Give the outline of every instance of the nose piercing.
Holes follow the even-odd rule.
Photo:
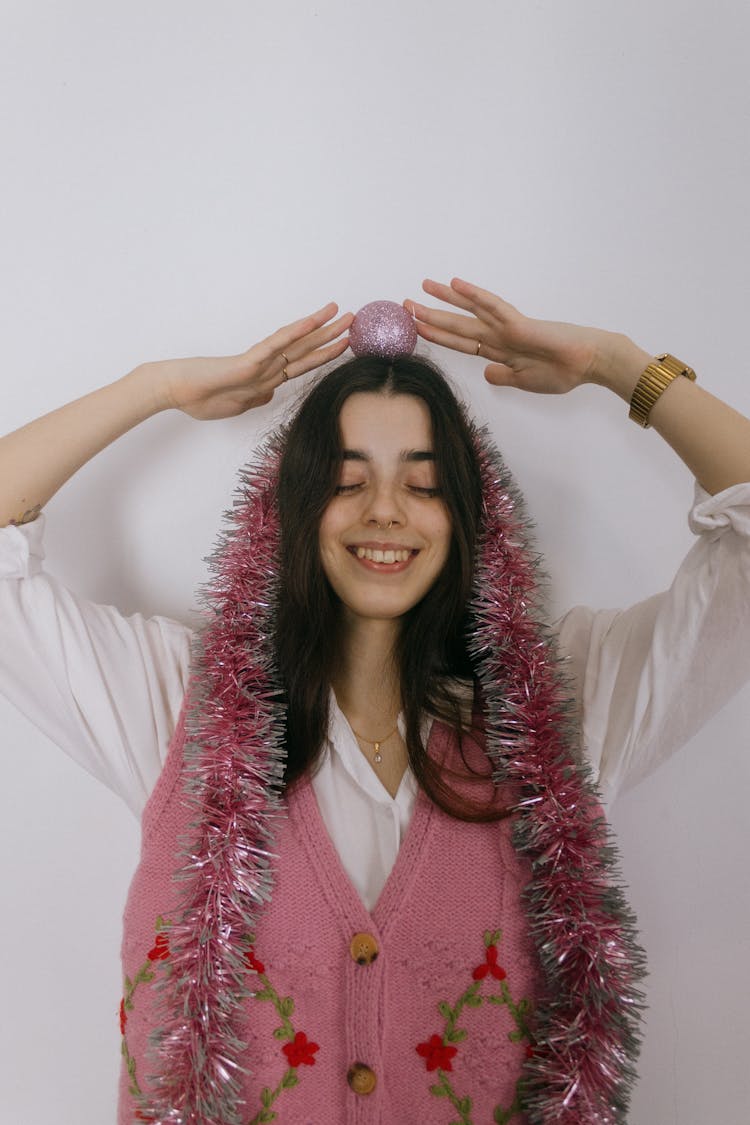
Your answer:
[[[383,530],[390,529],[393,525],[393,520],[390,520],[387,525],[382,525],[376,521],[376,525],[379,530]]]

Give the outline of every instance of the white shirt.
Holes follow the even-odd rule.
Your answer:
[[[578,605],[552,625],[580,711],[584,749],[606,802],[644,777],[684,743],[750,679],[750,484],[738,484],[712,497],[697,484],[688,523],[697,537],[669,589],[625,610],[594,610]],[[122,797],[138,818],[160,773],[188,683],[192,633],[185,625],[164,617],[125,616],[112,606],[97,605],[80,598],[43,569],[45,514],[23,527],[0,528],[0,692],[68,755]],[[312,782],[324,822],[353,884],[368,909],[374,906],[395,860],[414,807],[416,784],[408,768],[395,798],[391,798],[360,751],[353,733],[334,700],[326,754]]]

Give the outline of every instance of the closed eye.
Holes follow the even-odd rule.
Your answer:
[[[335,490],[335,494],[344,494],[353,492],[363,487],[363,482],[345,485],[338,485]]]
[[[441,490],[439,488],[435,488],[415,486],[409,486],[413,492],[419,495],[427,497],[435,497],[441,494]]]

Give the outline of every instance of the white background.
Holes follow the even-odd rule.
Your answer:
[[[154,358],[235,352],[331,299],[354,311],[369,300],[419,298],[421,279],[460,275],[496,291],[530,315],[626,332],[650,353],[669,351],[693,364],[706,388],[750,414],[747,353],[750,145],[749,9],[744,2],[491,0],[228,2],[4,2],[0,5],[2,430],[8,431]],[[139,843],[132,814],[3,703],[0,714],[5,784],[2,791],[2,1016],[0,1020],[0,1121],[27,1125],[113,1122],[119,1056],[120,918]],[[674,759],[614,806],[614,821],[650,961],[650,1010],[631,1120],[636,1125],[741,1125],[750,1099],[748,981],[750,906],[745,859],[750,692],[746,689]],[[625,403],[598,387],[548,398],[485,385],[481,362],[434,349],[493,432],[526,495],[551,576],[555,612],[579,601],[600,607],[628,604],[665,587],[692,540],[686,522],[693,478],[657,434],[629,423]],[[235,485],[237,469],[296,391],[287,387],[269,407],[228,422],[199,423],[175,412],[148,421],[93,460],[48,504],[47,568],[90,599],[195,623],[197,589]]]

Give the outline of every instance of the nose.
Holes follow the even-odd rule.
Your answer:
[[[381,529],[405,525],[405,514],[399,502],[395,487],[384,482],[373,490],[368,506],[363,514],[365,522],[370,525],[374,525]]]

